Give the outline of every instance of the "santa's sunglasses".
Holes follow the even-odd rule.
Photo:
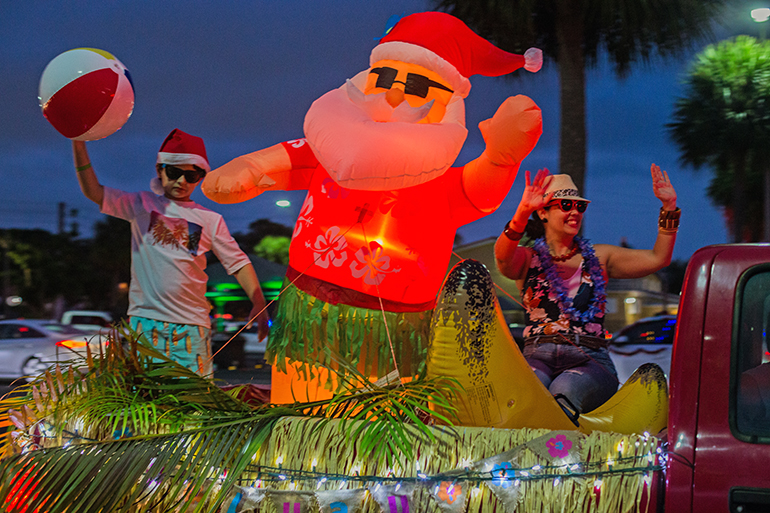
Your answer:
[[[205,170],[201,169],[196,166],[194,170],[185,170],[172,165],[164,164],[163,167],[167,177],[171,181],[176,181],[182,176],[184,176],[187,183],[192,184],[197,183],[204,178],[206,174]]]
[[[426,98],[430,87],[441,89],[453,93],[453,90],[423,75],[412,73],[408,73],[404,85],[404,94],[417,96],[422,98]],[[399,70],[389,67],[379,67],[371,69],[370,73],[374,73],[378,75],[375,87],[379,88],[390,89],[393,85],[398,74]]]
[[[574,206],[579,213],[584,213],[587,208],[588,202],[581,200],[575,200],[563,199],[555,203],[549,205],[544,208],[548,209],[554,206],[559,206],[562,211],[566,213],[571,211]]]

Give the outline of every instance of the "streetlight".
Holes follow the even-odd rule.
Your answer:
[[[766,164],[764,180],[764,204],[763,208],[764,226],[764,235],[763,240],[770,243],[770,167]],[[759,35],[760,41],[764,41],[766,27],[765,23],[770,17],[770,8],[764,7],[751,10],[751,16],[754,21],[760,24]]]
[[[755,22],[760,23],[760,39],[765,39],[765,26],[763,23],[770,19],[770,8],[764,7],[751,10],[750,14],[752,18]]]
[[[770,17],[770,8],[759,8],[751,10],[751,16],[754,21],[758,22],[762,22],[767,21]]]

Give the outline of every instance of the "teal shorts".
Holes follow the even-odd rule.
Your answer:
[[[143,334],[156,349],[178,363],[202,376],[212,377],[213,373],[213,361],[211,353],[211,329],[202,326],[185,324],[179,324],[155,320],[142,317],[130,316],[130,325],[139,335]]]

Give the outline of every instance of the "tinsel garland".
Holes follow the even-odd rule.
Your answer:
[[[586,267],[594,285],[593,297],[587,310],[581,313],[574,308],[572,298],[570,298],[565,287],[564,282],[554,264],[549,247],[544,238],[540,238],[535,241],[534,248],[538,255],[541,266],[550,284],[552,291],[557,295],[560,311],[574,321],[585,323],[589,322],[599,314],[603,312],[603,306],[606,302],[606,281],[599,261],[590,242],[586,239],[576,236],[574,240],[578,245],[585,261]]]
[[[376,483],[420,482],[420,474],[439,477],[442,472],[470,465],[475,461],[503,452],[549,433],[543,429],[523,429],[511,430],[474,427],[458,427],[454,429],[435,429],[436,441],[415,440],[414,447],[417,461],[402,460],[399,465],[388,466],[384,460],[374,460],[361,453],[355,440],[345,440],[334,421],[319,427],[318,419],[286,418],[278,422],[268,444],[253,458],[253,464],[241,477],[241,484],[276,490],[328,490],[353,489]],[[649,499],[649,485],[653,468],[659,469],[649,454],[659,455],[659,439],[646,435],[624,435],[606,432],[594,432],[587,435],[575,434],[581,438],[579,457],[581,471],[571,474],[569,469],[550,467],[549,459],[530,451],[522,451],[518,458],[518,468],[536,469],[546,475],[533,475],[510,484],[520,488],[521,494],[514,504],[508,505],[519,511],[538,513],[569,511],[588,513],[638,512],[644,494]],[[467,513],[490,513],[508,510],[491,491],[490,481],[481,480],[472,482],[467,505],[463,510]],[[441,511],[429,501],[428,487],[417,487],[412,505],[420,506],[419,511]],[[377,504],[369,497],[364,503],[362,513],[381,513]],[[265,513],[278,513],[279,509],[267,501],[261,510]],[[592,472],[601,467],[605,472]],[[267,477],[281,475],[280,479]]]

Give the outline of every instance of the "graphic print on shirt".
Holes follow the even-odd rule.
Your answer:
[[[324,235],[318,235],[315,241],[312,245],[309,241],[304,242],[306,247],[312,249],[315,266],[316,265],[323,268],[328,268],[330,264],[335,267],[339,267],[348,259],[347,242],[344,235],[340,235],[340,228],[336,225],[328,229]]]
[[[586,321],[575,320],[561,310],[559,303],[559,298],[548,280],[542,263],[537,255],[533,255],[525,280],[522,298],[525,309],[525,317],[527,324],[523,334],[524,338],[539,335],[553,335],[567,332],[600,337],[604,337],[603,328],[603,312],[597,313],[595,317]],[[581,264],[581,283],[576,295],[572,300],[572,304],[577,311],[581,313],[587,311],[594,296],[595,286],[583,260]]]
[[[354,254],[357,261],[351,261],[350,267],[353,277],[358,278],[363,278],[364,283],[368,285],[380,285],[388,274],[401,272],[401,268],[391,267],[391,258],[385,254],[384,248],[377,241],[370,241],[369,247],[363,246]]]
[[[299,235],[304,227],[308,227],[313,224],[313,218],[311,214],[314,207],[313,195],[308,195],[302,207],[293,231],[292,238],[293,239]]]
[[[187,250],[192,256],[197,256],[203,228],[199,225],[180,218],[170,218],[152,210],[150,218],[150,224],[148,228],[148,233],[152,239],[151,244],[158,244],[162,246],[169,246],[174,249]]]
[[[341,186],[330,177],[323,178],[321,185],[321,192],[326,195],[330,199],[338,199],[336,198],[345,199],[349,194],[349,190]]]

